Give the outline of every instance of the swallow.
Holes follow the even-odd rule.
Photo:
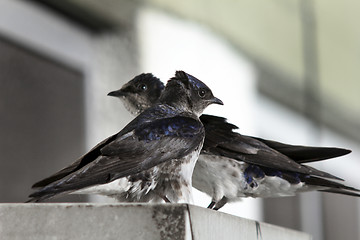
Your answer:
[[[213,96],[212,91],[202,82],[193,76],[182,71],[177,71],[174,77],[168,81],[159,98],[158,103],[153,105],[142,112],[119,132],[109,137],[98,144],[86,154],[69,166],[49,177],[33,185],[37,190],[29,196],[29,202],[37,202],[60,195],[80,192],[85,192],[89,189],[99,189],[119,179],[129,176],[136,178],[149,178],[157,188],[156,194],[162,199],[168,202],[191,202],[192,176],[193,170],[204,141],[205,133],[204,128],[199,118],[204,109],[211,104],[223,104],[221,100]]]
[[[205,141],[193,173],[192,182],[194,187],[210,196],[212,200],[208,207],[215,210],[219,209],[229,202],[239,201],[242,197],[257,197],[264,198],[273,197],[292,196],[299,192],[318,190],[319,191],[344,194],[358,197],[359,190],[345,185],[337,181],[343,179],[303,164],[342,156],[351,153],[348,149],[324,147],[312,147],[291,145],[255,137],[242,135],[235,131],[239,127],[228,122],[225,118],[216,116],[203,114],[200,119],[205,129]],[[146,73],[137,76],[118,90],[110,92],[109,96],[118,97],[132,113],[139,113],[156,102],[155,97],[160,96],[163,88],[161,81],[150,73]]]

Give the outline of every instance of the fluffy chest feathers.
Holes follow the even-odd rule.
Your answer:
[[[210,154],[201,154],[199,158],[195,167],[192,182],[193,180],[193,186],[199,190],[206,193],[210,196],[216,201],[218,201],[224,196],[232,197],[236,197],[239,188],[243,189],[247,186],[243,173],[247,165],[243,163],[227,158],[222,157]]]
[[[202,144],[194,151],[181,159],[175,159],[165,163],[159,165],[159,175],[157,188],[155,190],[165,197],[171,202],[181,202],[192,203],[192,176],[195,165],[199,155]]]
[[[193,180],[193,186],[199,190],[208,194],[215,201],[220,201],[224,196],[230,201],[235,201],[242,197],[261,197],[265,198],[269,197],[290,196],[294,195],[296,192],[304,190],[304,182],[297,182],[291,183],[281,177],[273,175],[271,176],[267,175],[260,169],[253,165],[231,159],[210,154],[201,154],[195,167],[192,182]]]

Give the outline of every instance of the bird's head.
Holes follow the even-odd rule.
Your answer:
[[[121,89],[108,93],[108,96],[112,96],[117,97],[123,101],[124,105],[132,114],[137,115],[146,109],[154,105],[159,99],[160,95],[164,88],[164,84],[160,80],[160,79],[154,76],[150,73],[144,73],[135,77],[127,83],[123,85]]]
[[[174,77],[169,80],[160,98],[160,102],[168,104],[178,108],[182,108],[186,111],[190,111],[194,113],[198,116],[200,116],[206,107],[212,104],[218,104],[223,105],[223,102],[219,99],[213,96],[213,94],[209,87],[204,84],[203,82],[191,75],[183,71],[177,71]]]

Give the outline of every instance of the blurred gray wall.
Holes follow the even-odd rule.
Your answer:
[[[54,169],[60,169],[84,152],[85,141],[84,134],[85,129],[84,122],[84,78],[80,71],[72,69],[50,59],[44,57],[5,39],[0,39],[0,130],[1,134],[0,141],[1,158],[0,163],[0,202],[21,202],[26,200],[30,190],[30,186],[37,181],[52,174]]]
[[[132,25],[135,17],[133,3],[123,8],[127,21],[114,27],[106,20],[95,13],[76,6],[56,1],[24,1],[2,0],[0,5],[0,151],[2,155],[0,159],[0,202],[24,202],[32,191],[30,185],[60,170],[77,159],[103,139],[119,131],[132,117],[124,110],[122,105],[117,99],[106,96],[108,92],[117,89],[138,73],[137,66],[136,41],[135,32]],[[87,196],[69,196],[62,198],[57,198],[49,201],[83,201]]]
[[[360,88],[359,53],[360,28],[358,27],[360,8],[360,2],[351,0],[335,1],[295,0],[271,0],[267,1],[229,0],[218,1],[196,0],[173,1],[161,0],[146,0],[162,9],[184,18],[199,22],[212,29],[224,37],[243,53],[249,57],[259,69],[260,77],[258,83],[261,92],[299,112],[308,114],[310,118],[320,122],[360,142],[360,101],[359,94]]]

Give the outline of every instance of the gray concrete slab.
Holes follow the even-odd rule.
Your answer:
[[[155,240],[177,239],[182,240],[240,239],[253,240],[265,239],[290,240],[295,239],[299,240],[312,239],[308,234],[267,224],[245,219],[195,206],[184,204],[87,204],[55,203],[41,204],[0,204],[0,239],[9,240],[32,239],[41,240],[54,239],[58,240],[65,239],[89,240],[94,239],[127,239],[138,240],[142,239]]]

